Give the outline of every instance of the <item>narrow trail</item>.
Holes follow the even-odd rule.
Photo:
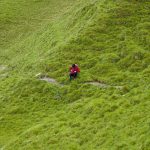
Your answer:
[[[51,78],[45,75],[43,75],[40,73],[36,75],[37,78],[38,76],[39,80],[47,82],[51,84],[52,84],[56,85],[60,87],[64,86],[65,85],[61,84],[58,82],[53,78]]]
[[[0,71],[6,70],[7,67],[3,65],[0,65]]]
[[[8,77],[8,73],[4,70],[7,70],[7,67],[3,65],[0,65],[0,78],[3,78],[1,79]]]
[[[111,88],[109,87],[115,88],[121,90],[123,89],[123,86],[116,86],[110,85],[103,83],[101,83],[97,81],[89,81],[82,83],[83,84],[96,86],[102,88]],[[58,86],[63,87],[64,85],[58,82],[53,78],[52,78],[45,76],[43,77],[39,77],[39,80],[49,82],[47,83],[53,84]]]
[[[112,88],[121,89],[119,90],[123,89],[123,86],[116,86],[110,85],[103,83],[102,83],[95,81],[91,81],[89,82],[85,82],[85,84],[88,84],[96,86],[103,88],[107,88],[114,87]]]
[[[49,83],[57,85],[62,87],[63,86],[65,85],[58,83],[55,79],[51,78],[45,76],[45,77],[40,78],[40,80],[45,81]]]

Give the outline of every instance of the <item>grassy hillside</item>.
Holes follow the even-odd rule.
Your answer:
[[[53,0],[47,1],[33,0],[29,1],[25,0],[21,1],[1,0],[0,5],[1,10],[0,21],[1,44],[0,53],[0,149],[44,149],[69,149],[92,149],[113,150],[122,149],[149,150],[150,144],[150,111],[149,107],[150,103],[150,31],[150,2],[142,0],[135,1],[121,0],[100,0],[92,0],[72,1],[68,0],[60,1]],[[70,82],[68,78],[68,66],[73,63],[78,63],[81,69],[81,74],[77,80]],[[55,79],[65,86],[61,87],[40,80],[35,76],[39,73]],[[110,86],[105,88],[84,84],[89,81],[100,82]],[[114,86],[122,86],[122,88],[114,88]]]
[[[67,11],[70,7],[76,3],[76,1],[70,0],[63,0],[65,1],[60,0],[58,1],[52,0],[46,1],[48,0],[14,0],[16,1],[8,0],[1,0],[0,5],[1,10],[0,19],[1,24],[0,25],[0,35],[1,33],[0,46],[3,48],[7,48],[11,45],[13,45],[17,42],[18,42],[24,38],[27,37],[35,31],[39,29],[43,26],[43,24],[52,22],[63,13]]]

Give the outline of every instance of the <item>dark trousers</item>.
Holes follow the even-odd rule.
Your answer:
[[[73,79],[75,79],[76,78],[78,73],[77,72],[75,73],[70,73],[70,80]]]

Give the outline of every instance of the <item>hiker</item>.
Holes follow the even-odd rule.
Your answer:
[[[69,68],[70,74],[69,73],[70,79],[70,80],[75,79],[77,76],[79,72],[80,74],[80,69],[77,64],[73,64],[72,67]]]

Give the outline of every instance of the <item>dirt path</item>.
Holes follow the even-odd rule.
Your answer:
[[[103,83],[101,83],[97,81],[90,81],[82,83],[85,84],[96,86],[102,88],[108,88],[112,87],[117,89],[121,89],[119,90],[123,89],[123,86],[114,86]],[[43,77],[39,77],[39,80],[48,82],[49,83],[57,85],[62,87],[63,86],[65,85],[61,84],[54,79],[55,78],[52,78],[45,76]]]
[[[7,67],[3,65],[0,65],[0,71],[2,71],[6,69]]]
[[[54,79],[49,77],[45,77],[47,76],[43,77],[39,77],[39,80],[48,82],[49,83],[57,85],[60,87],[63,87],[65,85],[61,84]]]
[[[108,88],[112,87],[118,89],[122,89],[124,87],[122,86],[114,86],[103,83],[102,83],[95,81],[91,81],[89,82],[85,82],[85,84],[88,84],[96,86],[103,88]]]
[[[1,79],[8,77],[8,73],[6,71],[7,67],[3,65],[0,65],[0,78],[3,78]]]

